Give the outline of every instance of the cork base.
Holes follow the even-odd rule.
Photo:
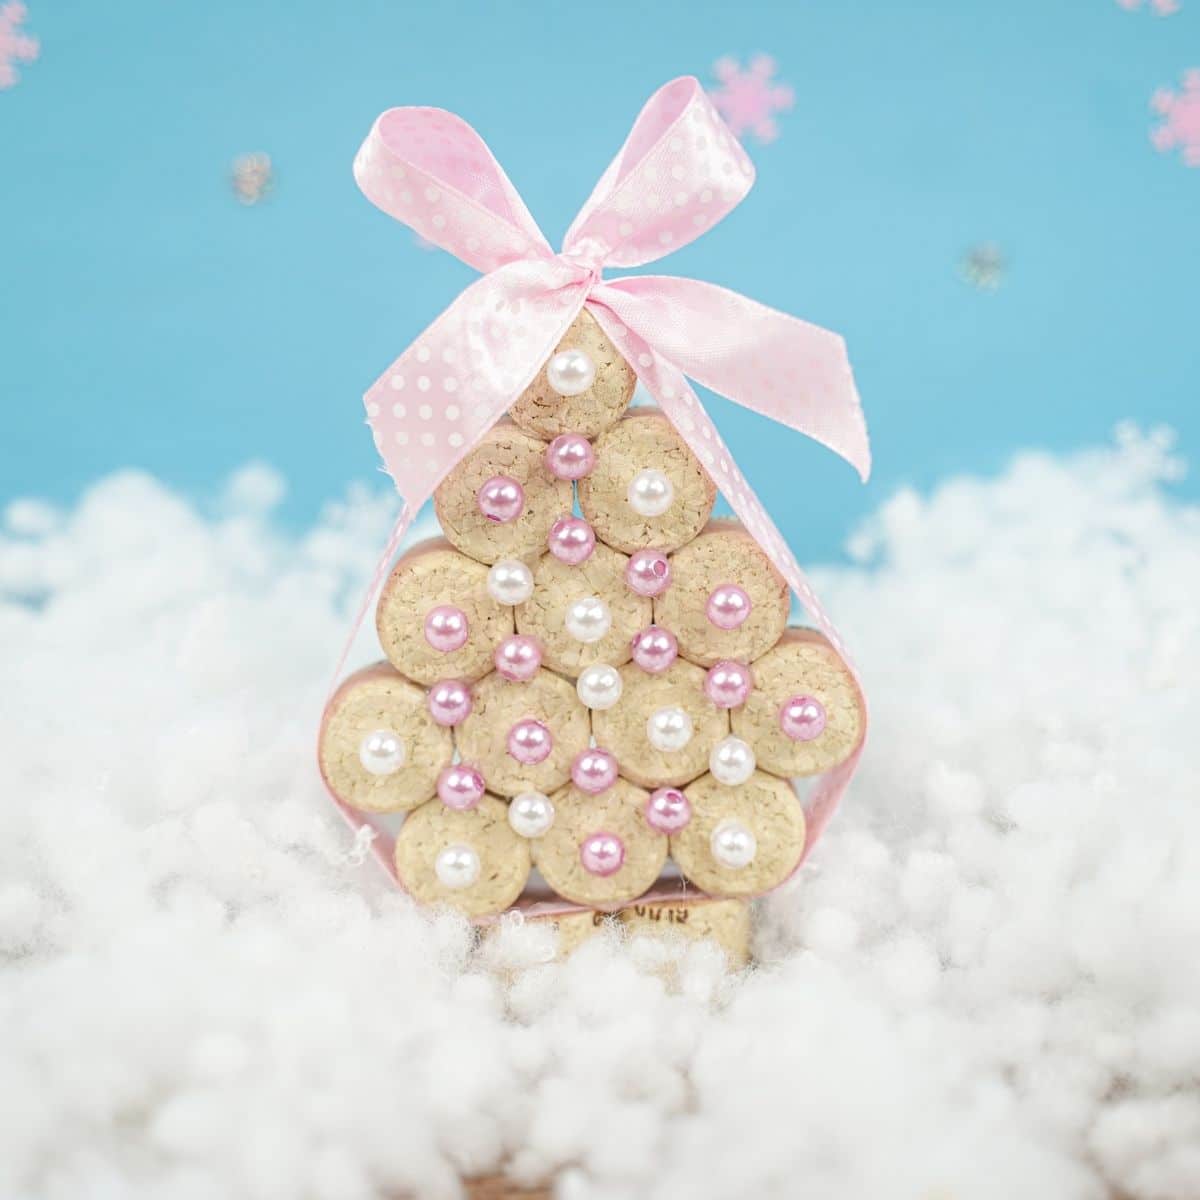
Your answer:
[[[549,531],[555,519],[573,510],[572,484],[549,475],[544,462],[546,443],[504,421],[487,432],[479,444],[450,473],[434,493],[435,510],[444,533],[457,549],[481,562],[491,564],[503,558],[530,558],[545,550]],[[494,476],[507,476],[519,482],[524,490],[524,506],[519,516],[508,522],[492,522],[478,509],[477,494],[482,485]]]
[[[725,658],[750,663],[775,645],[785,630],[790,610],[790,597],[787,583],[749,533],[736,521],[715,521],[707,530],[672,556],[672,586],[654,601],[655,621],[676,634],[682,656],[707,667]],[[707,603],[712,592],[723,584],[738,584],[751,599],[750,613],[739,627],[731,630],[720,629],[707,618]]]
[[[548,833],[533,842],[533,859],[541,874],[558,895],[579,904],[614,907],[642,895],[657,879],[667,858],[667,838],[651,829],[644,820],[644,807],[649,794],[624,779],[620,779],[600,796],[591,796],[570,785],[552,795],[556,820]],[[597,876],[585,871],[580,858],[580,847],[587,837],[602,831],[620,837],[626,850],[622,866],[610,876]]]
[[[379,664],[352,675],[339,687],[326,708],[319,740],[319,765],[328,789],[343,803],[367,812],[388,812],[412,810],[433,796],[439,771],[451,761],[454,745],[449,731],[436,724],[429,715],[425,691],[400,676],[389,664]],[[366,770],[358,755],[363,738],[378,730],[392,731],[406,746],[406,763],[390,775],[375,775]]]
[[[571,348],[585,351],[596,366],[596,378],[591,388],[576,396],[562,396],[549,385],[544,367],[510,410],[510,416],[524,430],[548,441],[561,433],[572,432],[592,438],[615,423],[628,407],[636,386],[636,375],[602,330],[592,315],[584,308],[556,347],[555,354]]]
[[[475,810],[457,811],[446,807],[440,800],[432,800],[408,815],[396,837],[395,858],[398,877],[407,891],[423,904],[449,906],[471,918],[498,913],[509,907],[522,893],[532,867],[528,842],[512,831],[507,820],[507,805],[493,796],[484,796]],[[439,881],[434,864],[440,852],[455,844],[468,844],[479,856],[481,869],[478,880],[467,888],[449,888]]]
[[[455,550],[447,540],[438,537],[414,547],[397,562],[381,594],[377,610],[377,629],[382,649],[394,666],[408,677],[427,685],[449,677],[474,681],[491,670],[494,648],[515,629],[511,609],[494,601],[487,590],[487,566]],[[468,640],[457,650],[443,653],[430,645],[424,634],[424,620],[431,609],[444,605],[457,607],[467,616]]]
[[[473,688],[473,711],[457,729],[455,738],[462,760],[476,766],[483,774],[489,789],[507,798],[528,790],[550,793],[568,782],[572,759],[590,743],[589,711],[582,705],[571,682],[543,668],[529,682],[510,682],[495,672],[485,677]],[[542,722],[550,731],[554,740],[550,755],[539,764],[522,765],[507,752],[507,734],[513,725],[527,717]]]
[[[700,463],[661,410],[647,408],[633,411],[595,441],[596,467],[590,475],[579,482],[579,506],[602,541],[627,553],[647,547],[670,551],[690,541],[704,528],[711,514],[717,490]],[[664,472],[674,486],[674,500],[665,513],[657,517],[643,517],[629,504],[628,489],[636,474],[649,467]]]
[[[746,783],[736,786],[724,786],[708,773],[684,789],[692,807],[692,818],[686,829],[671,837],[670,854],[687,879],[713,896],[752,896],[770,890],[786,880],[799,861],[805,844],[805,819],[799,799],[789,782],[757,770]],[[719,864],[712,855],[710,840],[718,823],[733,818],[748,827],[758,840],[754,861],[736,870]]]
[[[728,711],[717,708],[704,693],[704,669],[678,658],[664,673],[651,674],[630,663],[620,669],[623,687],[620,703],[607,710],[593,712],[592,721],[596,742],[616,755],[622,774],[643,787],[682,786],[707,771],[711,748],[729,733]],[[655,711],[668,707],[680,707],[693,721],[693,736],[686,746],[676,751],[660,751],[649,742],[646,722]]]
[[[755,686],[745,706],[732,712],[732,731],[754,747],[759,766],[773,773],[789,777],[806,776],[829,770],[847,759],[860,744],[865,730],[865,712],[862,694],[847,666],[823,635],[811,629],[788,629],[778,645],[754,662]],[[825,708],[826,724],[821,734],[809,741],[793,740],[785,735],[779,724],[780,709],[789,698],[808,694]]]
[[[547,552],[534,569],[535,586],[531,598],[516,609],[517,631],[537,638],[543,646],[543,664],[575,678],[583,668],[596,663],[620,664],[629,661],[631,641],[636,633],[651,623],[652,601],[633,593],[624,583],[624,570],[629,558],[599,543],[590,557],[580,566],[568,566]],[[594,595],[605,601],[612,618],[612,627],[604,637],[593,643],[582,643],[567,632],[564,622],[568,608],[576,601]]]
[[[618,915],[631,936],[684,937],[695,940],[711,939],[723,950],[731,970],[741,970],[749,964],[752,926],[749,901],[737,899],[706,899],[690,901],[661,901],[633,904]]]

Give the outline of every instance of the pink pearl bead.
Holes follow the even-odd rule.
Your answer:
[[[468,641],[469,629],[467,616],[461,609],[448,605],[441,605],[432,609],[427,613],[424,623],[424,635],[427,642],[432,648],[442,653],[450,653],[461,648]]]
[[[673,663],[678,653],[677,640],[671,632],[653,624],[635,635],[632,642],[632,658],[637,665],[649,673],[656,674],[663,672]]]
[[[820,701],[810,695],[798,695],[790,698],[782,706],[779,713],[779,724],[784,734],[792,740],[801,741],[811,741],[818,737],[825,728],[827,720],[826,709]]]
[[[625,855],[625,848],[621,839],[613,834],[605,832],[597,832],[586,838],[580,847],[580,855],[581,863],[585,870],[591,874],[603,877],[614,874],[621,868]]]
[[[751,609],[751,600],[747,593],[737,584],[724,584],[713,590],[708,599],[706,609],[708,620],[718,628],[728,631],[738,628],[749,616]]]
[[[664,787],[656,790],[649,795],[645,810],[645,818],[649,826],[656,831],[668,835],[679,832],[687,826],[692,816],[691,804],[683,792],[676,788]]]
[[[460,680],[446,680],[437,683],[431,688],[428,698],[429,711],[435,722],[443,726],[454,726],[459,724],[471,713],[473,702],[470,687]]]
[[[549,551],[558,559],[568,565],[575,566],[579,565],[588,559],[594,551],[596,540],[593,529],[587,521],[573,516],[564,516],[557,519],[550,531],[548,538]]]
[[[615,783],[618,776],[618,765],[614,755],[602,749],[590,749],[583,751],[575,757],[571,769],[572,780],[579,789],[591,795],[597,795],[605,791]]]
[[[519,517],[524,508],[525,494],[521,484],[510,477],[498,475],[491,478],[484,483],[477,494],[477,503],[480,511],[488,520],[499,523],[508,523]]]
[[[525,682],[533,678],[540,667],[542,659],[542,650],[539,642],[534,638],[523,635],[514,635],[505,639],[497,647],[494,653],[494,664],[498,672],[506,679],[516,682]]]
[[[705,681],[704,690],[709,699],[719,708],[734,708],[744,704],[753,686],[753,679],[749,668],[743,664],[732,660],[724,660],[716,664],[708,670]]]
[[[540,722],[531,718],[526,718],[513,725],[507,736],[507,751],[517,762],[527,766],[536,765],[544,761],[553,750],[553,738],[548,728]]]
[[[437,782],[437,794],[446,806],[456,811],[467,811],[475,808],[484,795],[486,786],[484,778],[477,768],[466,764],[456,764],[445,767],[439,774]]]
[[[625,576],[627,584],[632,591],[644,597],[655,597],[665,592],[671,583],[671,567],[667,555],[660,551],[649,549],[637,550],[631,557],[626,568]]]
[[[590,474],[595,467],[595,453],[589,441],[584,436],[569,433],[556,436],[546,450],[545,460],[547,468],[552,475],[561,480],[578,480]]]

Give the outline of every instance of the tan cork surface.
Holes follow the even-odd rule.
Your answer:
[[[745,706],[732,712],[732,731],[753,746],[759,766],[773,773],[790,777],[810,775],[826,771],[846,760],[861,742],[864,731],[864,704],[861,692],[845,663],[821,633],[807,629],[789,629],[778,645],[754,662],[755,687]],[[793,741],[784,734],[779,723],[779,710],[790,697],[810,694],[826,708],[825,730],[811,741]]]
[[[584,668],[595,663],[607,663],[616,667],[630,659],[632,637],[651,623],[652,602],[628,589],[623,578],[628,557],[598,542],[593,554],[579,566],[567,566],[549,553],[544,554],[534,568],[535,587],[530,599],[516,608],[517,631],[537,638],[542,645],[544,665],[574,677]],[[594,595],[606,602],[612,617],[612,627],[606,636],[592,644],[580,642],[567,632],[564,621],[568,608],[576,601]]]
[[[622,778],[599,796],[591,796],[570,785],[552,795],[556,820],[547,835],[533,841],[533,858],[544,879],[559,895],[576,903],[612,907],[640,896],[656,881],[667,857],[667,838],[651,829],[644,820],[644,808],[649,793]],[[580,847],[587,837],[601,831],[619,836],[625,847],[624,864],[610,876],[595,876],[584,870],[580,858]]]
[[[652,547],[669,551],[685,544],[699,533],[709,520],[717,490],[697,459],[663,413],[649,408],[632,411],[595,441],[597,464],[591,475],[579,482],[579,506],[602,541],[627,553],[639,548]],[[643,469],[658,469],[669,477],[675,489],[673,503],[662,516],[644,518],[628,502],[628,487],[636,475]]]
[[[374,813],[414,809],[433,795],[440,770],[451,761],[453,746],[450,731],[437,725],[429,715],[425,691],[399,675],[389,664],[380,664],[350,676],[339,688],[327,706],[320,735],[319,761],[322,774],[332,793],[349,806]],[[364,736],[381,729],[391,730],[403,740],[408,754],[404,765],[391,775],[373,775],[360,764],[359,749]]]
[[[377,607],[376,624],[382,649],[394,666],[408,677],[427,685],[449,677],[474,681],[492,669],[494,648],[515,629],[512,609],[493,600],[487,589],[488,567],[456,550],[447,540],[438,537],[412,548],[397,562],[384,587]],[[464,611],[468,624],[468,639],[460,649],[446,653],[433,649],[424,636],[424,621],[430,610],[441,605],[451,605]]]
[[[584,350],[596,365],[596,378],[591,388],[575,397],[561,396],[549,386],[544,368],[509,411],[512,419],[525,430],[547,441],[562,433],[573,432],[592,438],[617,421],[630,403],[636,386],[636,377],[632,369],[603,332],[593,316],[585,309],[580,313],[556,348],[555,353],[570,349]]]
[[[449,474],[434,493],[435,512],[446,536],[460,551],[488,565],[504,558],[531,558],[545,550],[549,531],[556,518],[573,511],[573,494],[571,481],[559,481],[549,474],[544,462],[546,443],[526,433],[509,422],[502,422],[487,432],[479,444]],[[485,482],[496,475],[511,477],[522,485],[526,494],[523,511],[515,520],[503,523],[492,522],[479,511],[476,494]]]
[[[486,794],[475,809],[455,812],[434,798],[410,814],[405,820],[396,838],[395,857],[397,872],[403,887],[420,902],[430,905],[444,904],[471,918],[497,913],[509,907],[522,892],[531,870],[529,843],[512,831],[507,820],[507,804]],[[454,844],[467,844],[479,855],[481,869],[477,882],[460,890],[444,886],[437,877],[434,864],[439,852]]]
[[[510,682],[494,671],[473,687],[473,711],[456,730],[456,741],[462,759],[481,769],[490,790],[507,798],[531,789],[548,794],[568,781],[572,759],[590,743],[590,723],[588,711],[581,703],[572,683],[543,667],[529,682]],[[507,736],[511,726],[528,717],[545,723],[554,738],[550,755],[540,764],[521,765],[507,751]]]
[[[725,658],[750,663],[773,646],[784,632],[790,609],[790,594],[785,580],[747,531],[734,521],[715,521],[705,532],[671,556],[672,585],[654,601],[655,622],[676,634],[682,656],[707,667]],[[751,598],[751,611],[740,627],[724,631],[708,621],[707,602],[712,592],[722,584],[738,584]]]
[[[622,699],[611,709],[593,712],[592,723],[596,742],[616,755],[622,774],[643,787],[681,786],[707,771],[709,754],[714,744],[729,733],[728,713],[712,704],[704,693],[705,669],[678,658],[664,673],[650,674],[630,662],[619,669],[623,683]],[[691,718],[694,726],[692,740],[679,751],[662,751],[652,746],[647,735],[647,720],[655,711],[668,707],[681,707]]]
[[[688,880],[713,896],[751,896],[773,888],[787,879],[799,860],[805,843],[805,820],[801,805],[790,782],[757,770],[746,783],[735,786],[722,785],[708,773],[684,789],[694,813],[688,827],[671,838],[671,856]],[[725,819],[739,820],[753,832],[758,842],[755,860],[741,869],[732,869],[715,862],[709,841],[716,826]]]
[[[633,904],[621,910],[619,917],[632,936],[685,937],[698,940],[707,938],[716,942],[725,953],[729,966],[738,971],[750,963],[751,921],[750,902],[739,899],[713,899],[693,901],[657,901]]]

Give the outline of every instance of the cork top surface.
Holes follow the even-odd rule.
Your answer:
[[[708,773],[684,789],[692,805],[692,819],[686,829],[671,837],[671,856],[690,882],[715,896],[753,896],[780,885],[796,867],[804,848],[806,825],[802,806],[790,782],[762,771],[756,771],[746,783],[735,786],[723,785]],[[757,851],[750,865],[735,869],[719,864],[712,854],[711,839],[715,828],[726,819],[738,820],[753,832],[757,840]]]
[[[320,737],[319,764],[326,783],[335,796],[352,807],[371,812],[405,811],[425,802],[434,792],[438,772],[452,760],[453,744],[449,731],[437,725],[429,714],[425,692],[383,663],[356,673],[344,682],[327,706]],[[406,746],[406,760],[400,768],[389,775],[373,775],[363,765],[358,754],[364,738],[377,731],[393,731]]]

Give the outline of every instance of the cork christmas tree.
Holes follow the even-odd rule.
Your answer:
[[[486,921],[514,906],[559,914],[621,913],[634,926],[659,921],[663,904],[704,899],[731,905],[740,929],[745,900],[775,888],[793,874],[849,779],[866,731],[862,691],[798,566],[741,475],[685,378],[688,374],[836,448],[865,472],[865,430],[840,338],[707,284],[657,277],[601,282],[602,264],[635,265],[695,236],[741,199],[753,170],[693,79],[661,88],[570,232],[563,253],[554,256],[477,134],[457,118],[431,109],[394,109],[380,118],[355,163],[360,187],[381,207],[485,272],[366,394],[375,440],[407,501],[394,542],[426,499],[431,499],[442,535],[387,559],[374,611],[382,660],[346,678],[327,704],[318,753],[324,781],[345,812],[375,827],[398,883],[418,900]],[[789,625],[795,596],[822,628]],[[678,182],[670,214],[662,214],[662,177]],[[806,811],[795,781],[817,777]],[[656,404],[631,405],[639,379]],[[719,491],[736,516],[713,519]],[[696,927],[720,924],[715,907]]]

